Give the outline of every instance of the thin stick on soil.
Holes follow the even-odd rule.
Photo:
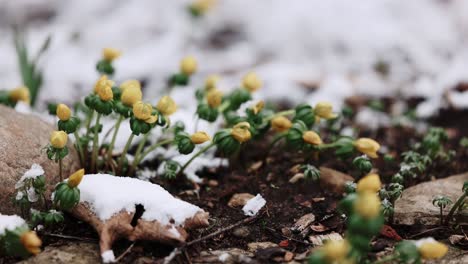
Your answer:
[[[263,213],[252,216],[239,221],[231,225],[224,228],[222,228],[215,232],[209,234],[200,238],[193,240],[182,245],[178,248],[175,249],[169,256],[165,258],[163,263],[166,264],[171,263],[172,260],[177,256],[186,248],[190,246],[203,241],[209,239],[227,231],[228,231],[241,225],[250,223],[260,218],[264,215],[264,211]]]
[[[95,242],[99,241],[97,239],[89,238],[85,238],[73,236],[65,235],[50,233],[42,233],[41,235],[58,238],[73,240],[75,240],[87,242]]]
[[[135,244],[135,242],[133,243],[119,256],[115,259],[115,262],[118,262],[130,252],[131,252],[131,251]]]

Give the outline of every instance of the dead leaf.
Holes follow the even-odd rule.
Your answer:
[[[307,214],[298,219],[291,228],[291,231],[296,232],[301,232],[304,230],[311,224],[315,221],[315,215],[311,213]]]
[[[263,161],[258,161],[254,163],[249,167],[248,171],[249,173],[254,172],[258,170],[262,167],[263,163]]]
[[[391,226],[385,225],[384,225],[380,231],[380,234],[388,238],[392,239],[396,241],[400,241],[403,239],[399,235]]]
[[[316,224],[310,226],[310,229],[316,232],[320,232],[318,233],[324,232],[328,230],[329,230],[329,228],[320,223],[316,223]]]
[[[343,240],[343,237],[339,234],[335,232],[332,232],[332,233],[321,235],[315,235],[309,236],[309,241],[315,246],[321,246],[323,245],[323,241],[328,240],[338,241]]]

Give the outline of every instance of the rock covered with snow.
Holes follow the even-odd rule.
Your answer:
[[[4,215],[0,214],[0,236],[4,234],[6,230],[13,230],[16,228],[21,226],[26,225],[26,223],[23,218],[20,217],[16,215]]]
[[[104,174],[89,174],[84,176],[79,186],[80,192],[80,203],[72,209],[71,213],[78,218],[87,222],[95,228],[100,237],[100,247],[103,261],[112,262],[113,256],[112,245],[115,240],[121,238],[126,238],[132,241],[141,240],[152,240],[175,245],[185,242],[188,236],[187,229],[203,227],[208,225],[208,213],[196,206],[176,198],[160,186],[149,182],[133,178],[115,176]]]
[[[9,214],[15,213],[18,209],[13,206],[10,198],[14,196],[15,186],[21,177],[32,177],[40,172],[37,166],[31,170],[31,165],[36,164],[42,166],[44,174],[50,187],[58,182],[58,164],[48,159],[46,153],[42,150],[49,142],[50,133],[55,129],[52,126],[32,115],[23,114],[19,113],[12,109],[0,105],[0,180],[2,183],[0,186],[0,213]],[[73,172],[79,169],[79,158],[73,146],[69,142],[69,155],[64,159],[63,166],[63,175],[69,175]],[[26,171],[28,172],[23,176]]]

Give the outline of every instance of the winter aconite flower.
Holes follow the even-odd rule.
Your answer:
[[[432,238],[425,238],[427,239],[422,239],[418,241],[415,243],[421,256],[423,259],[432,260],[442,258],[448,251],[448,247],[444,244],[437,241]]]
[[[99,97],[101,100],[106,102],[111,100],[113,99],[113,95],[112,86],[110,85],[104,85],[99,87],[98,88],[97,93]]]
[[[212,108],[216,108],[221,104],[222,100],[222,92],[217,89],[212,89],[212,90],[208,92],[206,97],[207,101],[207,104]]]
[[[204,14],[215,6],[217,2],[217,0],[195,0],[190,6],[190,8],[195,14],[200,15]]]
[[[378,192],[381,188],[381,182],[378,174],[372,173],[373,174],[369,174],[358,181],[356,189],[358,193],[365,192],[370,192],[374,193]]]
[[[378,157],[377,152],[380,148],[380,145],[375,140],[368,138],[360,138],[354,142],[354,145],[357,150],[366,155],[372,158],[376,158]]]
[[[253,113],[256,115],[263,110],[265,104],[263,100],[261,100],[255,104],[252,109]]]
[[[366,192],[360,194],[359,195],[356,200],[354,206],[355,211],[361,216],[364,218],[368,219],[372,219],[377,217],[380,213],[381,209],[381,203],[379,198],[376,193]]]
[[[175,102],[171,97],[167,96],[163,96],[159,101],[157,104],[156,109],[161,113],[166,116],[167,116],[171,115],[177,111],[177,106]]]
[[[211,139],[209,135],[206,132],[201,131],[194,133],[190,138],[192,143],[197,144],[201,144],[206,142],[210,140]]]
[[[62,121],[67,121],[70,119],[71,115],[71,111],[69,107],[67,105],[63,104],[58,104],[57,106],[56,113],[57,117]]]
[[[332,119],[337,117],[337,115],[332,112],[332,106],[330,103],[326,102],[321,102],[317,103],[314,109],[314,111],[315,115],[321,118],[328,119]]]
[[[316,132],[312,131],[307,131],[303,133],[302,137],[305,142],[312,145],[318,145],[322,144],[322,141],[320,137]]]
[[[261,88],[262,84],[262,82],[259,78],[254,72],[250,72],[243,77],[242,83],[243,87],[249,91],[250,92],[254,92]]]
[[[207,91],[211,91],[211,90],[216,88],[217,86],[217,84],[220,78],[218,75],[211,75],[207,77],[205,81],[205,90]]]
[[[120,88],[122,92],[128,88],[131,89],[137,89],[141,90],[141,83],[137,80],[126,80],[128,81],[124,81],[120,86]]]
[[[102,54],[104,60],[111,62],[117,58],[121,56],[122,52],[120,50],[113,48],[104,48]]]
[[[74,173],[68,178],[68,182],[67,183],[70,188],[72,188],[77,187],[80,183],[83,177],[85,172],[84,169],[80,169]]]
[[[96,93],[97,94],[99,90],[103,87],[108,87],[113,88],[111,87],[115,84],[114,83],[113,81],[108,79],[107,75],[102,75],[95,84],[94,89],[94,93]]]
[[[135,117],[136,118],[145,122],[146,123],[151,124],[156,122],[157,121],[157,117],[156,115],[152,115],[152,111],[153,109],[150,103],[144,103],[141,101],[137,101],[133,106],[133,113]]]
[[[240,122],[234,126],[231,132],[232,137],[240,143],[246,142],[247,141],[251,139],[251,133],[249,129],[250,128],[250,124],[247,122]]]
[[[194,56],[187,56],[181,60],[180,67],[181,72],[186,75],[189,76],[196,72],[197,68],[197,62]]]
[[[29,89],[25,86],[21,86],[19,87],[14,89],[9,92],[9,97],[12,101],[16,103],[16,102],[21,101],[26,103],[30,103],[30,94]]]
[[[121,102],[125,105],[130,107],[134,106],[132,105],[137,102],[142,100],[142,93],[141,89],[138,86],[130,85],[128,87],[124,88],[121,97]]]
[[[40,248],[42,244],[42,242],[34,231],[28,231],[24,233],[20,236],[20,241],[24,248],[30,253],[34,255],[35,255],[39,254],[41,250]]]
[[[273,130],[280,133],[289,130],[290,127],[291,129],[292,123],[290,120],[283,116],[276,116],[278,117],[274,117],[271,121],[271,126]]]
[[[340,261],[345,259],[348,254],[350,250],[350,246],[348,242],[345,240],[328,240],[321,249],[326,258],[327,259],[332,262],[342,263]]]
[[[68,139],[68,138],[67,134],[63,131],[53,131],[50,137],[50,143],[54,148],[58,149],[62,149],[66,146]]]

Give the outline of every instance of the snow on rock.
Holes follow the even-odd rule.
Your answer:
[[[115,258],[114,253],[112,250],[108,250],[104,252],[101,255],[103,263],[111,263],[115,262]]]
[[[266,200],[259,194],[257,194],[254,198],[250,199],[244,206],[242,209],[245,215],[249,216],[253,216],[257,214],[260,209],[266,204]]]
[[[20,188],[24,185],[24,181],[28,179],[34,179],[39,176],[44,175],[45,171],[44,173],[43,167],[38,164],[34,163],[29,170],[27,170],[15,185],[16,190],[17,189]]]
[[[115,176],[104,174],[89,174],[84,176],[79,188],[81,193],[80,198],[80,202],[87,202],[98,218],[104,221],[110,218],[115,214],[123,210],[130,212],[135,212],[135,205],[141,204],[145,210],[141,218],[148,221],[158,220],[163,225],[168,224],[173,220],[176,225],[182,225],[186,219],[193,217],[197,212],[204,212],[201,208],[181,200],[174,197],[159,185],[133,178]]]
[[[12,230],[16,228],[26,224],[26,222],[20,217],[16,215],[4,215],[0,214],[0,236],[4,234],[6,230]]]

